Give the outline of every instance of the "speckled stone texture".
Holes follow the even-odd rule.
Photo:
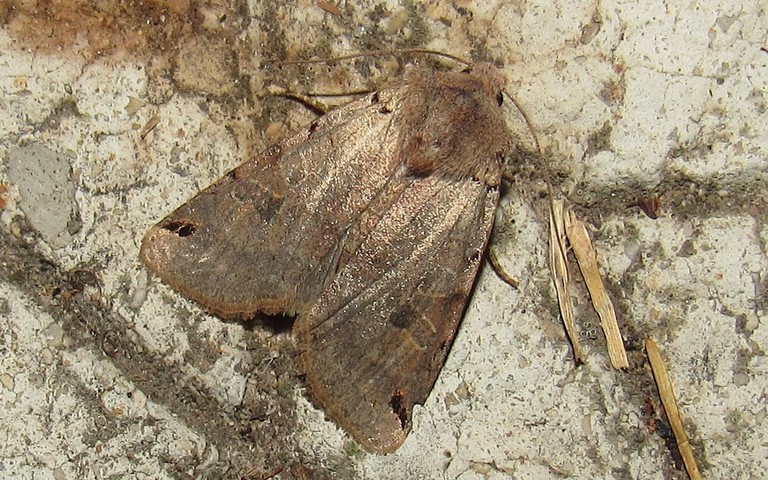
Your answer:
[[[548,479],[683,479],[642,348],[645,337],[654,336],[667,362],[694,450],[705,478],[759,479],[768,468],[766,413],[768,318],[766,311],[768,164],[766,12],[757,2],[593,2],[537,1],[337,2],[338,12],[321,2],[195,2],[166,0],[92,3],[74,0],[40,4],[9,1],[0,6],[0,376],[0,477],[22,479],[183,478]],[[346,93],[374,88],[402,75],[401,64],[430,61],[415,55],[369,56],[342,63],[291,65],[274,62],[407,47],[427,48],[498,65],[509,80],[508,90],[528,116],[544,155],[511,166],[491,245],[505,271],[520,283],[515,289],[484,268],[451,353],[425,406],[415,409],[413,431],[396,454],[366,454],[308,401],[296,364],[294,340],[283,321],[241,324],[210,317],[149,274],[137,256],[145,230],[222,174],[314,118],[312,110],[270,93],[280,88],[296,93]],[[560,321],[546,258],[548,192],[564,196],[588,225],[629,351],[630,369],[612,371],[584,285],[574,282],[574,299],[588,361],[576,367]],[[640,198],[659,196],[659,219],[651,219],[636,206]],[[519,123],[519,113],[509,105],[509,121]]]

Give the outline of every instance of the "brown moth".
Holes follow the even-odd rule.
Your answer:
[[[438,376],[465,309],[492,228],[498,200],[503,157],[514,145],[501,111],[503,77],[491,64],[478,64],[470,72],[446,73],[415,69],[406,75],[403,81],[349,103],[317,119],[309,127],[236,168],[152,227],[143,240],[141,254],[146,264],[165,282],[209,311],[224,318],[249,318],[260,313],[297,315],[293,329],[300,349],[300,361],[311,397],[334,420],[367,450],[383,453],[397,450],[411,429],[412,405],[425,402]]]

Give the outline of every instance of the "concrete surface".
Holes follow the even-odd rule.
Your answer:
[[[768,21],[764,2],[637,1],[435,2],[338,2],[339,13],[312,2],[199,2],[160,0],[140,3],[63,1],[35,4],[11,1],[0,3],[0,185],[2,232],[0,278],[0,477],[27,479],[188,478],[547,479],[684,479],[641,347],[645,337],[654,335],[666,359],[704,478],[760,479],[768,468],[766,410],[768,355],[767,274],[768,124],[765,120],[768,76]],[[150,276],[138,260],[138,245],[147,228],[229,169],[313,118],[309,109],[268,93],[272,85],[298,92],[348,92],[382,84],[398,75],[398,57],[365,58],[343,64],[266,68],[268,62],[403,47],[423,47],[499,64],[509,79],[509,91],[528,113],[545,157],[513,168],[514,179],[502,201],[492,247],[519,287],[515,290],[484,269],[451,353],[428,402],[415,412],[413,433],[396,454],[367,455],[307,401],[295,363],[292,336],[276,327],[221,322]],[[575,298],[588,354],[587,364],[576,367],[560,323],[546,260],[548,187],[566,196],[591,230],[628,346],[631,366],[626,372],[612,371],[585,289],[576,281]],[[660,196],[660,217],[654,221],[635,206],[639,197]]]

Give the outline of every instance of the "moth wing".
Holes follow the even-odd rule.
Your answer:
[[[491,229],[499,194],[497,189],[472,180],[458,181],[432,176],[393,183],[395,187],[388,192],[389,204],[377,213],[373,208],[363,215],[362,225],[374,225],[350,235],[349,243],[354,248],[344,252],[337,274],[307,313],[298,318],[294,327],[302,350],[301,360],[311,395],[326,413],[370,451],[391,452],[401,445],[410,430],[412,406],[425,401],[439,373],[465,309]]]
[[[210,311],[224,317],[248,318],[257,312],[272,314],[298,312],[317,295],[334,269],[347,229],[391,175],[398,162],[394,156],[396,136],[391,131],[391,108],[381,108],[378,103],[392,101],[399,90],[391,88],[350,103],[318,119],[310,127],[236,168],[183,205],[149,230],[142,242],[141,255],[147,265],[163,280],[184,295],[200,303]]]

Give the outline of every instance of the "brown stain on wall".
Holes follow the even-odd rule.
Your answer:
[[[5,0],[0,3],[0,22],[9,33],[25,47],[43,54],[76,54],[89,58],[104,56],[142,56],[151,51],[163,51],[173,49],[185,38],[199,34],[203,28],[204,17],[201,12],[199,3],[188,0],[153,0],[122,2],[93,2],[82,0],[49,0],[31,1]]]

